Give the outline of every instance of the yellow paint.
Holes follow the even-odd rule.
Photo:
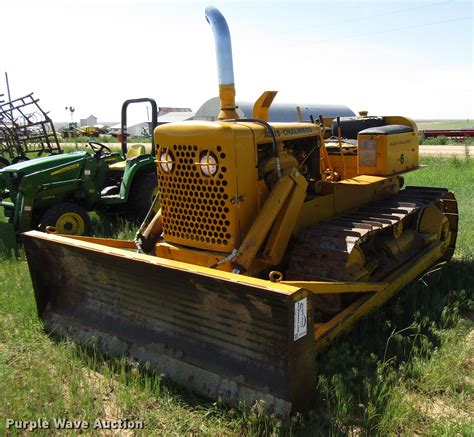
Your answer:
[[[319,221],[330,218],[334,215],[334,197],[332,193],[328,194],[320,195],[305,201],[303,205],[294,230],[295,235],[299,233],[306,227],[319,222]]]
[[[435,235],[438,240],[442,239],[443,241],[449,239],[446,233],[447,230],[449,233],[449,225],[447,217],[434,204],[429,205],[423,210],[419,226],[419,232]]]
[[[103,240],[96,244],[90,240],[54,240],[63,245],[81,245],[88,250],[105,252],[114,257],[125,257],[131,262],[144,262],[176,269],[177,274],[184,271],[225,281],[256,285],[270,292],[291,295],[360,293],[361,297],[326,324],[317,325],[316,335],[323,340],[316,347],[348,328],[354,320],[385,300],[439,258],[451,239],[448,221],[438,208],[427,208],[421,221],[419,231],[425,234],[426,252],[415,261],[410,260],[382,283],[369,283],[368,278],[373,267],[367,264],[363,250],[356,243],[343,267],[353,282],[297,281],[272,282],[255,276],[267,277],[269,271],[285,270],[284,264],[290,238],[308,226],[394,195],[399,191],[400,179],[398,174],[418,164],[418,144],[411,133],[382,136],[376,135],[361,139],[374,142],[373,166],[360,167],[360,155],[329,155],[324,145],[326,127],[310,123],[270,123],[275,134],[282,177],[277,179],[277,162],[271,136],[262,124],[247,121],[195,121],[158,126],[154,133],[157,146],[157,167],[161,197],[162,237],[154,246],[156,256],[132,253],[130,242],[114,243]],[[400,225],[395,227],[393,237],[389,232],[385,249],[394,256],[411,249],[415,231],[407,231]],[[232,84],[221,87],[222,114],[229,116],[235,113],[235,90]],[[254,116],[266,120],[274,92],[263,93],[254,106]],[[302,173],[319,166],[322,171],[321,177],[306,178]],[[305,161],[318,143],[320,147],[320,161]],[[404,146],[414,148],[406,151],[408,163],[395,160]],[[411,121],[402,117],[391,117],[394,123],[411,126]],[[336,183],[336,172],[348,176]],[[40,238],[60,238],[55,235]],[[159,161],[164,153],[167,160]]]
[[[258,209],[260,210],[269,194],[269,191],[264,181],[259,179],[256,183],[257,193],[257,197]]]
[[[73,235],[82,235],[85,230],[85,224],[83,218],[79,214],[72,212],[68,212],[61,215],[57,220],[54,226],[58,234]]]
[[[316,349],[319,350],[323,348],[333,341],[337,336],[351,327],[356,320],[379,306],[390,298],[405,285],[414,280],[424,271],[440,259],[444,251],[442,244],[438,242],[434,244],[423,253],[405,265],[398,269],[383,281],[388,285],[381,290],[372,295],[366,294],[347,307],[327,322],[317,327],[315,330]]]
[[[133,249],[135,252],[137,248],[135,242],[130,240],[112,239],[105,238],[93,237],[74,235],[67,235],[68,238],[92,243],[106,246],[110,247],[114,247],[126,249]]]
[[[418,135],[414,132],[408,132],[399,134],[387,135],[377,135],[359,134],[358,139],[359,148],[358,163],[358,174],[382,175],[386,176],[413,170],[419,167],[418,152],[419,146]]]
[[[155,245],[155,252],[156,256],[164,258],[200,266],[205,267],[209,267],[219,263],[223,257],[221,253],[215,252],[194,250],[184,247],[161,242]],[[215,267],[216,269],[231,272],[232,268],[230,262],[226,262],[220,264]]]
[[[143,262],[159,266],[164,266],[176,270],[176,274],[180,274],[180,272],[192,272],[199,276],[208,277],[240,284],[244,286],[247,284],[255,286],[269,292],[273,292],[286,295],[292,295],[296,293],[301,293],[301,288],[291,286],[280,283],[272,283],[270,281],[243,275],[238,275],[227,272],[159,257],[137,253],[114,247],[114,239],[103,239],[103,244],[98,244],[87,241],[81,239],[53,234],[48,234],[37,231],[29,231],[24,233],[36,239],[50,241],[56,243],[66,249],[72,247],[78,247],[92,252],[105,253],[111,257],[126,258],[130,263]]]
[[[258,212],[258,205],[256,155],[253,131],[247,124],[216,122],[187,122],[177,125],[178,129],[169,129],[169,125],[159,126],[155,131],[155,139],[158,146],[157,157],[167,149],[174,163],[171,172],[166,172],[158,162],[157,166],[163,219],[164,239],[170,243],[207,250],[228,253],[239,246]],[[198,164],[201,158],[211,152],[217,161],[217,170],[215,176],[206,176]]]
[[[79,163],[75,163],[64,167],[54,171],[51,174],[51,176],[53,176],[67,172],[75,169],[79,167],[80,165]]]
[[[334,181],[335,177],[333,165],[331,158],[329,156],[325,141],[326,131],[327,130],[325,126],[322,126],[320,130],[319,140],[320,144],[320,169],[321,177],[322,181]]]
[[[345,158],[343,149],[342,145],[341,130],[340,126],[338,124],[338,144],[340,155],[341,160],[342,164],[342,172],[340,173],[342,176],[342,178],[346,179],[348,176],[346,170]]]
[[[126,162],[129,160],[141,155],[145,154],[145,146],[141,144],[135,144],[131,146],[128,149],[125,160],[117,162],[114,163],[109,165],[109,169],[115,171],[123,171],[125,170]]]
[[[315,281],[281,281],[280,283],[303,288],[309,291],[313,294],[319,295],[326,294],[355,293],[365,293],[385,290],[390,285],[386,282],[337,282]]]
[[[384,249],[388,251],[394,257],[399,255],[411,248],[415,238],[415,230],[409,229],[404,232],[397,238],[387,238],[383,243]]]
[[[235,97],[236,93],[234,84],[224,84],[219,86],[219,94],[221,106],[220,112],[218,116],[218,120],[227,119],[235,119],[239,118],[235,110],[236,108]]]
[[[392,230],[393,235],[396,239],[400,238],[403,232],[403,221],[400,221],[393,226],[393,232]]]
[[[348,259],[344,267],[349,277],[354,281],[358,281],[367,280],[369,272],[365,269],[366,259],[364,253],[360,247],[356,244],[353,248],[349,255]]]
[[[328,159],[329,159],[332,165],[333,171],[337,172],[340,176],[344,174],[344,168],[343,166],[344,164],[346,173],[348,179],[353,178],[358,176],[357,155],[344,155],[344,163],[343,165],[342,159],[340,155],[328,155]]]
[[[396,177],[382,177],[366,175],[362,175],[336,183],[331,184],[334,196],[334,212],[337,214],[363,205],[374,201],[383,199],[392,196],[398,192],[399,188],[399,179]]]
[[[238,249],[238,253],[233,262],[240,267],[244,272],[248,270],[262,244],[275,220],[282,208],[294,185],[293,179],[288,175],[281,178],[276,184],[268,196],[263,206],[244,239],[242,243]]]
[[[342,213],[369,203],[378,200],[384,199],[397,193],[399,189],[399,181],[398,177],[391,177],[387,178],[378,176],[362,175],[338,182],[326,182],[322,184],[322,193],[311,198],[307,198],[303,205],[294,230],[295,235],[299,233],[306,227],[312,224],[315,224],[322,220],[328,219],[336,214]]]
[[[126,162],[125,160],[117,162],[116,162],[109,165],[109,169],[113,171],[119,171],[123,172],[125,170]]]
[[[272,265],[279,265],[285,254],[287,246],[304,202],[308,184],[306,180],[298,171],[290,173],[290,178],[294,181],[294,185],[289,195],[279,213],[276,219],[268,238],[263,254],[262,261],[267,264]]]
[[[303,119],[301,110],[300,106],[297,106],[296,109],[298,117],[299,122],[303,122]]]
[[[298,167],[298,162],[295,157],[287,152],[283,147],[283,143],[279,141],[277,144],[280,151],[279,155],[281,168],[282,170],[289,169],[296,167]],[[276,170],[276,164],[274,159],[267,159],[262,166],[261,163],[259,167],[263,173],[269,173]]]
[[[158,146],[157,157],[168,149],[174,161],[174,168],[170,173],[164,172],[162,167],[158,162],[159,184],[163,209],[164,239],[172,243],[207,250],[229,253],[234,249],[239,248],[243,239],[253,224],[259,211],[262,193],[257,184],[257,144],[263,144],[271,151],[271,139],[263,126],[249,122],[204,122],[197,121],[159,126],[155,131],[155,141]],[[273,123],[278,141],[319,135],[319,126],[304,123]],[[218,170],[215,177],[206,177],[202,173],[198,164],[202,153],[212,152],[218,161]],[[293,157],[288,157],[288,166],[297,164]]]
[[[269,110],[272,103],[278,91],[265,91],[257,100],[254,104],[253,109],[253,113],[252,118],[257,119],[268,122],[269,118]]]
[[[274,131],[276,139],[279,141],[285,141],[298,138],[319,137],[320,132],[320,128],[318,125],[310,123],[289,123],[273,122],[271,125]],[[270,143],[271,139],[262,125],[251,123],[245,123],[249,125],[254,132],[256,144]]]

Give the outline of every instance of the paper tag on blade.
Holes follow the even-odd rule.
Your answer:
[[[307,334],[307,298],[305,298],[296,302],[295,301],[294,322],[294,342]]]

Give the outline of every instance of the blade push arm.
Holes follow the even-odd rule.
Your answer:
[[[247,272],[255,259],[264,242],[268,238],[263,255],[259,260],[266,264],[273,265],[280,263],[304,201],[308,183],[301,173],[295,167],[286,175],[282,176],[274,186],[233,260],[234,272],[239,273]]]

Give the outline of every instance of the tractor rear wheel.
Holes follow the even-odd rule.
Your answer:
[[[158,194],[157,177],[154,172],[146,172],[136,175],[135,177],[130,190],[127,210],[135,217],[140,220],[144,219],[156,196]],[[160,207],[157,203],[154,208],[156,213]]]
[[[54,227],[57,234],[76,235],[87,235],[90,230],[90,220],[86,210],[82,207],[76,204],[69,202],[63,202],[48,208],[41,218],[39,228],[45,233],[47,226]]]

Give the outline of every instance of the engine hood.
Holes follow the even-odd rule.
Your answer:
[[[15,173],[18,175],[25,175],[34,173],[46,169],[50,169],[59,166],[77,161],[85,158],[89,153],[85,151],[74,152],[65,154],[49,156],[21,162],[11,165],[0,170],[0,175],[7,173]]]

